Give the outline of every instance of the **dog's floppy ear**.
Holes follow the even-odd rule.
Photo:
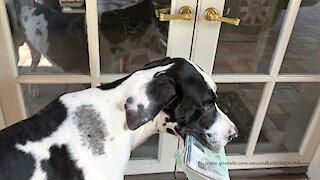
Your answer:
[[[175,84],[172,79],[168,78],[165,74],[160,74],[147,83],[143,85],[138,89],[130,96],[127,99],[125,105],[127,123],[129,130],[134,130],[151,120],[164,108],[172,102],[175,98],[176,93]]]

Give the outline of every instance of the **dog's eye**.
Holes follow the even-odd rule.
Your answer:
[[[205,108],[206,111],[208,111],[214,106],[212,105],[206,105]]]

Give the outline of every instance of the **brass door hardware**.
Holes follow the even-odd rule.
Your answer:
[[[231,8],[229,7],[225,7],[224,10],[224,14],[225,14],[229,15],[231,10]]]
[[[185,6],[180,9],[179,14],[164,14],[167,13],[170,11],[170,8],[166,8],[157,10],[154,12],[156,13],[156,17],[159,17],[159,20],[162,21],[179,20],[191,20],[192,18],[192,11],[191,7],[187,6]]]
[[[205,12],[205,19],[208,21],[218,21],[227,23],[232,24],[236,26],[238,26],[240,22],[240,19],[236,18],[232,18],[222,17],[218,16],[217,10],[214,8],[208,8]]]

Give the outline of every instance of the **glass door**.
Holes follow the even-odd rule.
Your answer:
[[[179,10],[187,5],[191,15],[196,9],[196,0],[191,0],[184,2],[176,0],[123,0],[119,1],[107,0],[54,0],[38,0],[34,5],[32,0],[23,0],[17,1],[9,0],[0,2],[0,48],[1,55],[0,70],[1,89],[0,96],[4,121],[0,118],[1,128],[11,125],[34,114],[47,104],[62,94],[96,86],[116,80],[142,67],[147,63],[165,56],[189,58],[191,51],[191,45],[194,26],[194,16],[190,15],[185,18],[169,21],[171,14],[186,14]],[[173,153],[177,146],[178,142],[176,138],[170,135],[157,134],[133,151],[126,174],[138,174],[174,171],[174,162]],[[165,18],[160,22],[159,17]]]
[[[211,74],[218,87],[218,104],[238,127],[240,137],[236,139],[226,146],[227,159],[230,163],[229,168],[234,169],[297,166],[306,166],[311,159],[316,147],[320,137],[319,130],[320,108],[319,104],[320,90],[320,63],[319,59],[320,41],[320,26],[318,22],[320,15],[320,4],[319,0],[309,1],[292,0],[288,1],[275,0],[241,0],[237,1],[231,0],[219,1],[199,0],[194,39],[191,59],[199,64],[207,73]],[[215,8],[219,16],[231,18],[228,22],[234,23],[236,17],[241,19],[240,26],[214,21],[209,21],[206,15],[208,8]]]

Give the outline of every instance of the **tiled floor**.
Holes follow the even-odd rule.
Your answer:
[[[319,58],[315,59],[316,54],[320,44],[320,28],[319,23],[315,20],[320,18],[320,11],[319,13],[320,5],[319,1],[316,5],[303,7],[299,11],[295,24],[288,46],[287,51],[285,55],[283,64],[280,73],[320,73],[320,69],[317,67],[314,66],[319,66],[320,62]]]

